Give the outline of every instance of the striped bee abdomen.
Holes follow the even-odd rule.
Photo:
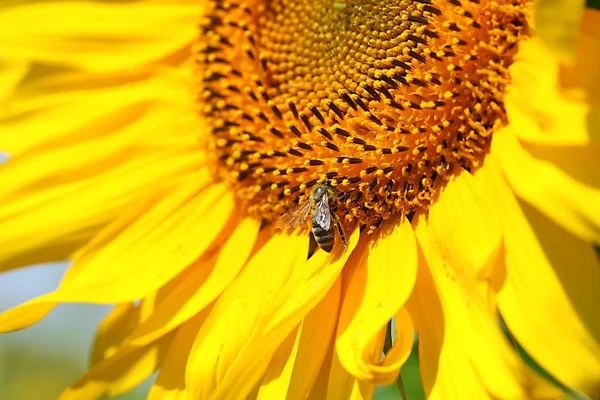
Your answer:
[[[328,253],[332,250],[334,242],[334,232],[333,227],[330,223],[328,229],[326,229],[317,223],[313,215],[312,221],[313,219],[312,230],[313,234],[316,240],[319,245],[319,247]]]

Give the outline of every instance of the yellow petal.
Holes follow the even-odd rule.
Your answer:
[[[328,348],[323,362],[318,372],[316,379],[312,388],[306,399],[307,400],[318,400],[327,398],[328,382],[330,373],[333,363],[334,349],[336,348],[333,341]],[[339,367],[339,360],[338,365]]]
[[[233,210],[234,202],[230,192],[220,184],[214,184],[200,191],[196,187],[185,187],[161,201],[153,208],[116,237],[94,242],[74,260],[74,265],[79,267],[80,271],[68,287],[61,287],[61,301],[84,301],[96,303],[115,303],[129,301],[141,298],[160,287],[201,256],[221,231]],[[111,264],[112,268],[107,270],[106,266]],[[91,288],[95,289],[93,293],[89,293]]]
[[[31,300],[23,304],[8,310],[0,314],[0,332],[4,333],[26,328],[38,322],[46,316],[58,303],[50,293]]]
[[[172,339],[164,358],[160,366],[160,371],[152,387],[148,396],[148,400],[184,400],[188,399],[185,383],[185,372],[187,361],[191,348],[200,328],[204,322],[208,312],[194,317],[178,328]]]
[[[341,244],[335,246],[333,253],[329,254],[319,251],[309,260],[294,270],[290,278],[282,288],[277,301],[273,303],[273,313],[266,323],[265,333],[269,334],[273,333],[291,320],[297,320],[296,324],[317,304],[334,284],[349,258],[353,253],[359,241],[360,233],[357,228],[348,238],[348,246],[345,250]]]
[[[312,393],[314,399],[341,400],[372,400],[376,385],[369,382],[363,382],[357,379],[347,371],[341,364],[336,352],[333,356],[329,373],[329,378],[325,393],[321,391]],[[323,386],[316,388],[322,390]]]
[[[99,325],[97,329],[91,356],[90,363],[92,365],[98,364],[102,360],[106,359],[115,354],[121,345],[137,325],[140,319],[140,315],[141,307],[134,303],[117,304],[113,309],[103,320]]]
[[[149,104],[158,97],[156,93],[182,93],[181,84],[172,85],[179,89],[167,90],[169,80],[159,78],[111,90],[87,90],[86,84],[70,95],[53,93],[66,87],[52,82],[52,89],[35,89],[47,94],[30,99],[40,103],[38,110],[28,102],[28,95],[18,103],[25,109],[0,121],[0,146],[4,150],[17,150],[11,159],[0,166],[0,221],[5,228],[0,232],[0,269],[8,269],[27,264],[65,259],[123,210],[142,199],[151,197],[159,189],[170,189],[175,177],[183,176],[200,169],[203,158],[194,142],[192,147],[187,139],[179,141],[179,145],[156,146],[154,137],[163,136],[166,128],[195,133],[197,121],[186,108],[176,103],[149,108]],[[51,102],[50,113],[43,104]]]
[[[287,388],[290,380],[295,358],[297,353],[300,335],[300,327],[297,327],[286,337],[273,354],[272,358],[265,372],[256,397],[257,400],[274,399],[285,399],[288,392]],[[289,393],[295,397],[295,394]],[[254,397],[252,394],[248,397]]]
[[[0,60],[0,109],[6,107],[4,101],[13,94],[15,87],[17,87],[19,83],[26,75],[30,68],[30,64],[23,60],[12,60],[4,58]]]
[[[571,89],[572,93],[568,96],[561,86],[559,78],[560,68],[559,60],[547,49],[539,38],[532,38],[519,44],[519,50],[514,63],[510,68],[511,77],[513,82],[510,89],[505,96],[505,105],[508,119],[512,128],[520,140],[528,142],[545,143],[555,145],[585,145],[593,139],[598,139],[598,132],[594,133],[588,125],[588,115],[590,111],[590,106],[581,89]]]
[[[180,325],[199,312],[221,294],[221,293],[242,268],[248,258],[253,247],[258,233],[260,223],[253,219],[247,218],[239,222],[233,219],[233,223],[238,224],[233,233],[226,229],[229,238],[218,254],[210,260],[204,260],[190,267],[191,272],[186,279],[158,304],[154,314],[132,334],[131,341],[133,345],[142,345],[150,342]]]
[[[336,315],[338,315],[341,290],[341,281],[339,278],[324,299],[312,310],[306,316],[302,322],[297,333],[294,337],[293,345],[286,353],[284,348],[285,342],[280,347],[274,355],[264,376],[258,395],[258,399],[284,399],[288,400],[299,399],[305,399],[311,389],[332,342],[332,337],[336,324]]]
[[[36,2],[0,8],[0,53],[7,57],[16,58],[51,64],[61,64],[96,72],[122,70],[154,62],[185,47],[192,42],[197,35],[196,27],[203,10],[202,6],[194,2],[190,3],[129,2],[124,3],[51,1],[42,3]]]
[[[311,391],[307,399],[312,400],[318,400],[322,399],[333,400],[362,399],[372,399],[376,385],[372,383],[359,381],[344,368],[340,361],[336,347],[338,347],[333,345],[329,347],[328,352]],[[345,265],[341,278],[342,284],[342,299],[352,295],[349,284],[355,272],[361,264],[360,262],[366,255],[368,238],[363,237],[358,244],[350,258]],[[335,335],[336,339],[342,333],[338,325]],[[384,338],[380,337],[377,345],[382,347]],[[377,357],[381,360],[381,352]]]
[[[161,365],[163,356],[172,337],[166,336],[155,342],[143,347],[130,346],[127,340],[130,333],[138,324],[144,321],[154,312],[155,304],[159,296],[160,291],[152,294],[140,302],[117,306],[113,312],[100,325],[92,353],[91,365],[88,371],[75,383],[61,394],[61,399],[95,399],[104,395],[116,396],[126,392],[137,386],[146,379]],[[169,283],[164,288],[169,290]]]
[[[415,338],[415,333],[411,318],[407,310],[403,307],[396,313],[394,318],[395,332],[393,345],[391,349],[387,352],[383,361],[381,370],[387,370],[390,376],[390,383],[392,376],[395,381],[400,374],[400,370],[411,354]]]
[[[78,255],[58,290],[5,312],[0,317],[0,331],[9,331],[23,328],[43,318],[57,302],[123,303],[143,298],[167,282],[188,266],[206,250],[224,226],[233,208],[233,199],[227,190],[220,185],[214,185],[198,193],[197,187],[185,188],[169,196],[117,235],[101,235]]]
[[[600,175],[596,173],[600,166],[600,159],[597,157],[600,152],[600,142],[590,142],[589,144],[580,146],[574,145],[553,146],[540,143],[532,143],[520,142],[521,149],[517,154],[526,154],[528,158],[536,162],[552,165],[566,176],[577,182],[593,188],[600,188]],[[514,157],[517,162],[519,157]]]
[[[600,87],[600,77],[597,72],[600,67],[600,34],[600,10],[588,8],[584,10],[576,58],[574,64],[563,64],[561,67],[560,81],[563,86],[567,88],[586,88],[589,98],[594,105],[598,105],[598,100],[600,100],[600,93],[597,92]]]
[[[357,228],[348,239],[348,246],[346,250],[339,242],[331,254],[320,251],[296,268],[268,308],[262,319],[258,321],[257,327],[264,327],[262,335],[255,335],[245,348],[241,351],[236,361],[228,371],[214,398],[230,399],[234,395],[246,393],[252,388],[251,384],[258,381],[262,376],[268,365],[268,361],[277,347],[312,309],[320,302],[337,280],[348,259],[357,245],[360,233]]]
[[[564,90],[565,95],[576,100],[578,99],[586,102],[590,107],[587,117],[587,125],[589,129],[589,136],[596,141],[600,141],[600,74],[597,72],[600,71],[600,10],[587,8],[584,12],[581,28],[581,35],[578,44],[578,50],[574,64],[562,65],[560,71],[560,83]]]
[[[388,384],[395,381],[403,362],[410,353],[410,347],[408,352],[391,363],[391,358],[381,366],[382,337],[384,337],[387,324],[405,303],[413,288],[417,272],[417,255],[416,244],[412,227],[403,215],[399,214],[386,222],[376,237],[370,239],[367,250],[350,280],[348,293],[343,302],[338,337],[336,343],[337,354],[344,368],[358,379],[377,384]],[[381,342],[379,347],[376,342]]]
[[[353,383],[352,390],[347,398],[351,400],[372,400],[374,395],[376,385],[366,382],[362,382],[356,379]]]
[[[600,187],[593,187],[577,181],[559,168],[560,164],[556,165],[542,159],[535,159],[521,147],[509,127],[495,133],[491,151],[498,156],[504,173],[513,190],[517,195],[537,208],[547,216],[574,234],[588,241],[600,243]],[[572,162],[577,163],[577,159]]]
[[[342,365],[337,354],[337,350],[334,351],[332,362],[328,377],[329,377],[327,384],[324,388],[325,397],[321,391],[315,398],[325,398],[328,400],[345,400],[351,397],[356,383],[357,379],[348,372]],[[317,395],[316,391],[313,395]]]
[[[102,396],[116,396],[124,393],[137,386],[151,375],[160,365],[172,337],[168,335],[151,345],[140,347],[127,346],[111,357],[100,362],[93,367],[75,383],[67,389],[60,395],[59,400],[77,400],[96,399]]]
[[[475,176],[465,171],[453,179],[444,190],[439,200],[429,208],[428,233],[431,243],[444,257],[449,269],[443,273],[466,283],[473,281],[475,286],[467,289],[478,289],[484,297],[488,296],[489,283],[488,279],[492,273],[501,249],[502,235],[501,217],[494,205],[494,199],[487,190],[484,180],[488,177],[484,166]],[[489,177],[490,180],[498,177]]]
[[[205,399],[214,394],[216,387],[223,379],[228,369],[253,333],[257,321],[263,314],[267,305],[277,293],[297,265],[301,265],[306,256],[306,251],[308,243],[306,235],[276,235],[269,240],[250,260],[239,275],[229,286],[217,301],[209,317],[198,334],[190,354],[186,371],[186,386],[194,398]],[[236,335],[230,335],[233,330]]]
[[[148,191],[157,180],[171,178],[179,173],[185,174],[198,167],[197,157],[193,154],[180,154],[181,158],[174,158],[172,153],[167,154],[163,153],[142,157],[80,181],[26,191],[17,191],[3,196],[0,211],[0,220],[3,228],[0,232],[0,269],[5,270],[33,263],[63,260],[70,256],[73,251],[86,243],[103,227],[125,210],[130,209],[145,193],[151,195]],[[0,182],[18,174],[7,171],[10,166],[0,166]],[[18,189],[22,185],[16,185],[13,189]]]
[[[358,240],[358,230],[350,237],[348,251],[343,252],[343,246],[338,245],[330,255],[319,250],[310,260],[306,261],[307,235],[275,235],[257,252],[239,276],[219,299],[211,316],[199,334],[191,356],[186,379],[194,397],[205,398],[211,395],[215,398],[245,398],[262,377],[277,347],[324,296],[334,284],[347,258]],[[237,333],[234,337],[226,336],[233,325]],[[245,299],[244,303],[239,302],[240,297]]]
[[[52,74],[38,79],[24,81],[0,110],[0,126],[3,133],[0,137],[0,150],[15,156],[30,150],[38,150],[33,155],[40,156],[39,151],[58,150],[64,147],[70,148],[109,136],[118,135],[123,144],[146,148],[157,138],[164,138],[165,129],[169,129],[169,138],[176,139],[197,136],[199,123],[194,108],[195,103],[189,88],[193,83],[191,68],[165,68],[152,74],[146,71],[131,73],[96,75],[81,73]],[[102,151],[84,154],[88,157],[105,157],[113,155]],[[79,153],[76,161],[82,162],[88,159]],[[61,168],[67,168],[69,163],[60,163]]]
[[[570,61],[574,58],[580,23],[584,9],[586,4],[585,0],[537,0],[535,11],[535,33],[540,36],[555,53],[564,60]]]
[[[424,262],[420,265],[415,290],[410,298],[407,306],[419,336],[419,358],[422,383],[427,399],[485,399],[489,397],[483,383],[479,381],[476,369],[470,362],[464,348],[460,342],[460,333],[456,327],[450,326],[450,322],[445,316],[439,296],[436,291],[432,276]]]
[[[293,372],[288,391],[288,395],[292,394],[291,398],[296,397],[303,400],[317,379],[317,374],[326,359],[328,350],[334,345],[332,339],[337,322],[337,319],[332,317],[338,315],[341,292],[341,279],[338,279],[328,294],[317,307],[310,312],[304,320],[302,324],[298,351],[296,355]]]
[[[455,240],[464,243],[453,249],[441,244],[437,233],[422,216],[417,222],[416,232],[419,243],[423,251],[415,290],[408,304],[410,314],[419,335],[419,349],[421,374],[425,392],[430,399],[499,398],[536,398],[539,386],[545,389],[519,359],[500,329],[495,311],[490,306],[490,299],[481,288],[488,276],[477,276],[473,274],[472,260],[459,253],[472,250],[468,247],[483,245],[489,249],[482,254],[488,254],[497,243],[494,238],[496,230],[494,224],[479,224],[483,230],[479,234],[485,238],[471,244],[467,241],[473,238],[468,229],[458,229],[448,226],[448,232],[458,236]],[[488,209],[488,204],[471,210],[457,210],[459,218],[468,221],[483,221],[481,215],[469,217],[469,213],[478,213]],[[447,200],[444,195],[454,185],[463,190],[471,186],[462,184],[460,178],[451,182],[430,211],[435,207],[448,210],[442,203]],[[474,184],[471,189],[485,190],[484,184]],[[452,195],[447,199],[453,204]],[[478,173],[486,172],[484,167]],[[489,245],[484,241],[491,239]]]
[[[600,396],[600,322],[596,305],[600,303],[598,288],[600,283],[600,264],[593,246],[571,235],[526,203],[518,202],[506,187],[497,184],[490,187],[499,207],[503,212],[506,249],[506,281],[498,296],[499,307],[507,325],[522,346],[541,366],[566,385],[586,393],[593,398]]]
[[[33,263],[46,262],[66,259],[78,248],[82,246],[121,212],[130,208],[146,193],[157,189],[151,186],[160,179],[168,179],[180,173],[184,174],[192,172],[193,168],[198,168],[197,156],[193,154],[180,154],[181,158],[174,158],[174,153],[147,155],[117,166],[89,178],[34,190],[18,191],[21,185],[12,186],[15,192],[3,196],[0,211],[0,219],[2,226],[6,228],[0,231],[0,242],[4,243],[0,250],[0,269],[6,270]],[[10,162],[0,167],[0,183],[19,174],[19,169],[10,170]],[[37,173],[41,176],[52,178],[52,174]],[[34,175],[20,175],[25,179]],[[45,169],[50,168],[52,164],[48,164]],[[37,168],[44,168],[41,164]]]

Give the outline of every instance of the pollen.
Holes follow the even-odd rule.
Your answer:
[[[358,223],[373,231],[394,213],[425,212],[453,174],[478,169],[483,163],[495,131],[507,123],[503,98],[510,81],[509,70],[520,40],[527,37],[529,2],[522,0],[291,0],[223,1],[209,1],[195,48],[200,112],[211,133],[206,145],[213,162],[216,176],[229,183],[250,214],[272,221],[307,198],[315,184],[328,180],[337,193],[337,216],[347,223]]]

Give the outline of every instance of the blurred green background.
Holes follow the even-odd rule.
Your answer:
[[[39,323],[25,330],[8,334],[0,335],[0,400],[55,400],[63,389],[78,379],[86,370],[89,349],[93,340],[96,326],[111,309],[107,306],[76,304],[65,304],[58,307]],[[4,274],[0,278],[0,312],[38,296],[55,289],[66,268],[66,264],[58,263],[26,268]],[[424,399],[419,377],[416,348],[403,369],[402,376],[409,400],[420,400]],[[396,385],[377,388],[376,400],[389,400],[402,399]],[[140,387],[129,393],[118,398],[122,400],[144,400],[151,385],[150,379]]]
[[[58,307],[39,323],[26,330],[0,335],[0,400],[55,400],[62,390],[83,374],[86,369],[89,349],[92,342],[97,324],[110,311],[111,307],[79,304],[66,304]],[[66,268],[65,263],[58,263],[25,268],[17,271],[11,271],[0,276],[0,312],[37,296],[55,289]],[[144,399],[150,386],[148,382],[146,385],[121,398],[131,400]]]

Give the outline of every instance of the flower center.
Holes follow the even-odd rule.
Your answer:
[[[337,191],[337,216],[348,222],[355,221],[374,230],[394,212],[409,213],[427,209],[444,183],[461,169],[474,170],[480,166],[490,146],[492,133],[507,122],[502,98],[510,81],[508,66],[512,63],[518,41],[527,34],[526,14],[528,6],[527,0],[492,1],[478,0],[214,0],[209,6],[196,47],[202,114],[212,134],[207,145],[216,160],[216,175],[230,183],[250,213],[272,221],[307,198],[316,184],[327,180]]]

